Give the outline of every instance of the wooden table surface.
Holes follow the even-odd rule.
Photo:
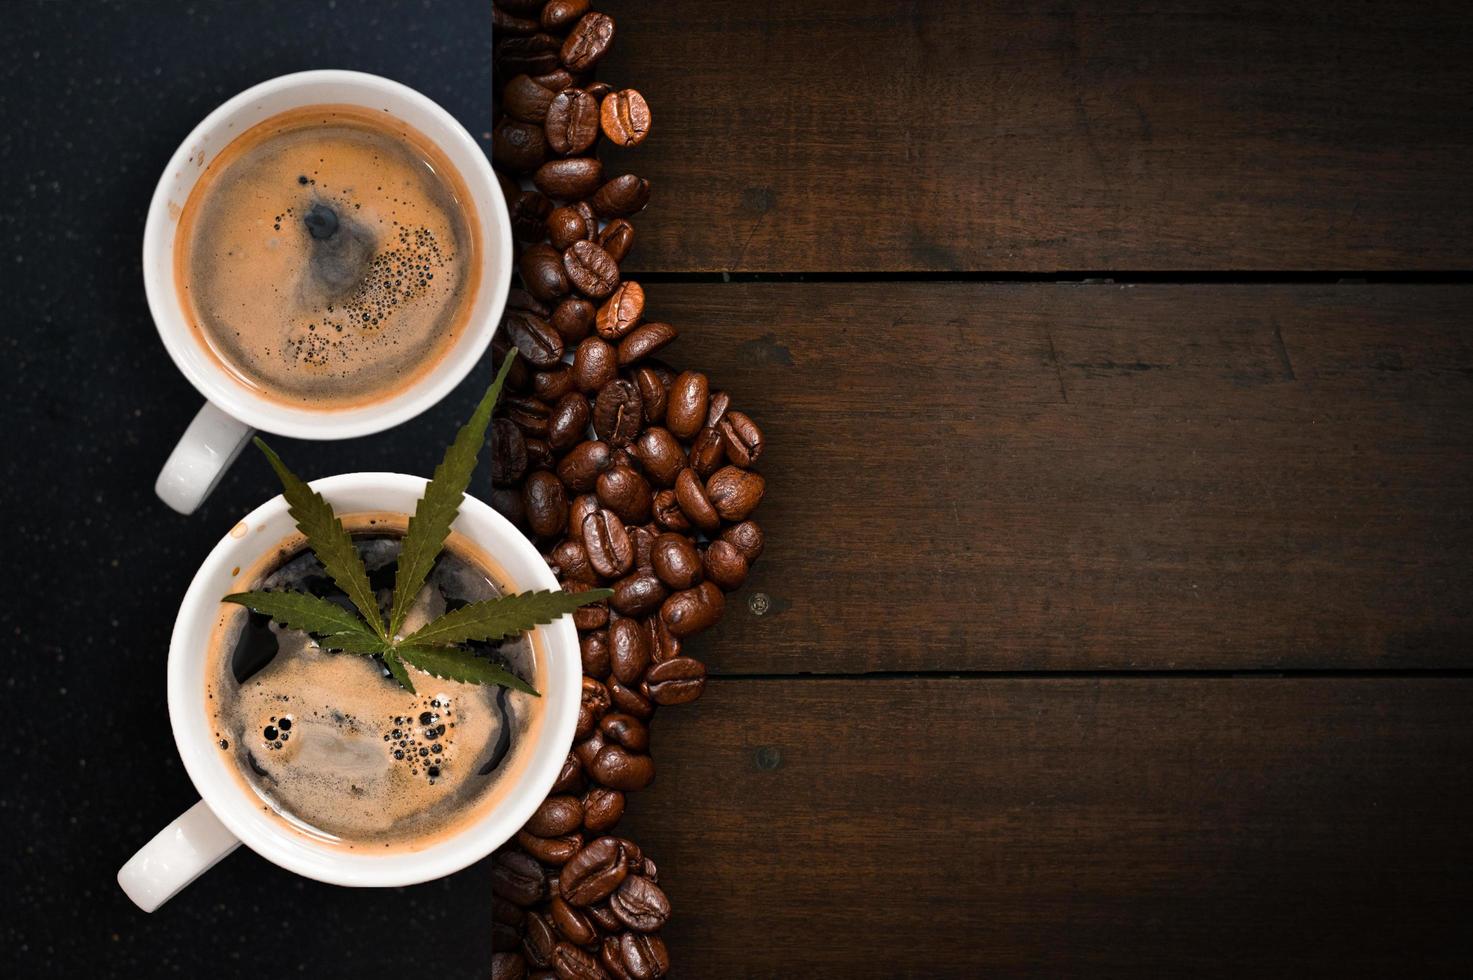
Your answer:
[[[633,801],[625,825],[659,861],[678,916],[666,932],[683,976],[913,976],[1465,972],[1473,968],[1473,372],[1473,9],[1466,4],[939,4],[862,0],[610,3],[620,34],[601,76],[642,89],[655,111],[655,134],[636,154],[606,156],[656,185],[630,261],[656,316],[683,327],[680,361],[701,365],[767,428],[767,551],[722,625],[698,644],[715,677],[701,703],[659,715],[656,786]]]

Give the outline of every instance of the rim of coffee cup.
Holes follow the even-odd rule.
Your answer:
[[[457,119],[432,99],[397,81],[369,73],[338,69],[317,69],[278,76],[248,88],[215,108],[191,131],[171,157],[151,200],[145,224],[142,253],[145,292],[152,317],[171,360],[203,396],[229,415],[257,429],[298,439],[344,439],[376,433],[410,420],[439,402],[479,363],[493,337],[510,289],[512,238],[505,198],[485,153]],[[475,208],[480,241],[481,277],[472,312],[461,337],[430,371],[412,385],[385,400],[346,409],[300,409],[253,392],[209,353],[184,314],[174,279],[173,252],[177,219],[207,162],[251,125],[301,106],[345,103],[385,110],[431,139],[457,168]]]
[[[485,857],[520,830],[554,785],[573,739],[581,691],[581,664],[576,633],[569,616],[537,628],[546,662],[546,686],[539,705],[545,714],[525,765],[498,804],[438,842],[416,850],[396,846],[379,855],[370,849],[347,850],[316,839],[268,811],[234,771],[230,756],[218,748],[206,705],[209,639],[219,618],[221,597],[231,590],[239,569],[249,568],[296,529],[283,496],[278,495],[248,514],[219,541],[190,583],[173,630],[167,668],[168,706],[176,747],[197,792],[227,829],[252,850],[281,867],[310,878],[339,885],[384,887],[408,885],[444,877]],[[467,494],[453,527],[483,549],[501,566],[514,590],[561,588],[535,548],[511,523],[485,503]],[[353,473],[319,479],[309,484],[342,514],[384,511],[412,514],[427,482],[424,478],[394,473]]]

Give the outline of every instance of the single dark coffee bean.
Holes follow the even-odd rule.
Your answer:
[[[517,844],[543,864],[555,866],[561,865],[573,856],[582,845],[583,839],[581,833],[572,833],[556,837],[544,838],[523,830],[516,833]]]
[[[683,534],[690,531],[693,526],[680,507],[675,491],[671,489],[664,489],[656,493],[652,506],[652,514],[657,525],[664,530]]]
[[[558,938],[549,920],[540,912],[530,912],[524,925],[524,936],[522,944],[522,951],[529,962],[538,967],[547,967],[551,965],[552,957]]]
[[[582,804],[576,796],[563,794],[550,796],[542,802],[522,828],[535,835],[543,837],[554,837],[573,832],[582,824],[583,818]]]
[[[582,680],[582,691],[575,738],[583,739],[589,737],[593,732],[600,718],[610,710],[611,697],[605,685],[595,678],[585,677]]]
[[[576,88],[567,88],[557,93],[550,104],[544,122],[546,144],[555,153],[569,155],[584,153],[592,146],[599,132],[598,108],[597,100],[587,92]],[[569,195],[569,199],[585,195]]]
[[[564,941],[557,944],[552,957],[552,963],[558,980],[607,980],[607,974],[599,964],[597,957],[572,943]]]
[[[704,665],[694,658],[682,656],[653,665],[647,673],[645,679],[651,697],[658,705],[670,705],[687,703],[700,697],[706,683],[706,671]]]
[[[657,611],[669,592],[652,571],[638,571],[616,581],[612,587],[614,594],[609,601],[615,610],[626,617],[641,617]]]
[[[518,191],[510,206],[510,215],[513,234],[518,241],[529,242],[539,242],[546,232],[546,221],[552,210],[551,201],[538,191]]]
[[[642,628],[632,619],[625,618],[613,621],[608,631],[608,645],[612,675],[625,685],[636,685],[642,678],[650,660],[647,639]]]
[[[593,491],[599,474],[611,466],[610,447],[602,441],[588,440],[573,447],[558,464],[556,470],[557,475],[572,492],[581,494]]]
[[[624,281],[597,311],[595,325],[599,336],[611,343],[617,342],[634,329],[642,317],[645,306],[645,292],[637,281]]]
[[[577,537],[581,544],[581,530],[583,522],[590,515],[597,512],[602,506],[594,493],[585,493],[577,496],[574,500],[570,509],[570,516],[568,534]]]
[[[564,538],[555,546],[547,557],[549,566],[559,577],[582,579],[592,577],[592,572],[580,538]]]
[[[591,410],[587,398],[575,391],[570,391],[559,399],[553,407],[550,415],[547,440],[553,449],[560,451],[569,449],[585,440],[588,427],[591,420]]]
[[[630,371],[630,376],[640,390],[645,422],[652,425],[658,425],[663,422],[666,410],[668,393],[667,388],[656,372],[648,365],[639,365]]]
[[[560,66],[552,71],[544,74],[531,76],[533,80],[544,87],[556,92],[560,92],[575,85],[575,77],[565,69]]]
[[[686,456],[673,435],[666,429],[660,426],[653,426],[643,431],[632,447],[632,451],[651,480],[657,485],[663,487],[672,487],[680,471],[686,467],[687,461]]]
[[[565,364],[560,364],[550,369],[534,372],[532,376],[532,389],[535,396],[547,404],[554,405],[560,399],[574,389],[571,367]]]
[[[490,503],[493,508],[515,526],[522,530],[526,529],[525,516],[522,503],[522,495],[519,488],[511,487],[493,487]]]
[[[599,234],[598,241],[616,262],[622,262],[632,247],[634,239],[634,230],[631,223],[621,218],[617,218],[609,222]]]
[[[607,744],[618,744],[632,752],[641,753],[649,752],[649,729],[642,721],[630,715],[616,712],[604,716],[599,723],[599,728]]]
[[[581,211],[575,207],[563,206],[550,211],[545,221],[547,233],[552,245],[559,250],[564,250],[577,241],[586,240],[595,229],[590,229]]]
[[[729,409],[731,400],[729,393],[723,390],[719,390],[711,393],[708,404],[705,426],[711,428],[718,428]]]
[[[530,906],[547,896],[547,883],[540,865],[529,855],[516,850],[499,853],[493,860],[491,882],[493,894],[523,907]]]
[[[600,629],[607,625],[609,614],[607,601],[599,601],[581,606],[572,613],[575,627],[580,630]],[[563,591],[573,594],[593,589],[597,587],[592,581],[581,579],[569,579],[562,582]]]
[[[677,592],[669,597],[662,606],[660,614],[667,628],[674,637],[682,639],[709,628],[719,620],[724,612],[724,598],[722,592],[714,583],[706,581],[690,589]]]
[[[718,539],[709,544],[703,557],[703,565],[706,577],[724,590],[731,591],[741,587],[745,581],[748,573],[748,564],[745,558],[737,548],[729,542]]]
[[[677,332],[670,324],[657,322],[647,322],[636,328],[621,341],[618,347],[618,367],[627,367],[653,354],[666,346],[676,338]]]
[[[526,974],[526,963],[524,958],[519,952],[497,952],[492,955],[491,974],[491,980],[525,980]],[[493,31],[499,31],[504,28],[493,27]]]
[[[568,523],[568,501],[565,487],[555,474],[543,470],[528,474],[523,487],[524,509],[529,527],[537,537],[552,538],[562,534]]]
[[[595,309],[589,301],[580,297],[569,296],[560,301],[550,317],[549,323],[565,341],[565,346],[575,344],[588,336],[592,326]]]
[[[541,9],[540,20],[542,28],[548,31],[557,31],[572,24],[588,12],[591,0],[549,0]]]
[[[606,509],[602,509],[586,517],[582,525],[583,542],[593,568],[603,577],[612,579],[621,577],[633,567],[633,548],[623,524],[614,513]]]
[[[591,833],[601,833],[614,827],[622,816],[625,804],[624,794],[620,791],[597,786],[588,790],[582,800],[584,815],[584,828]]]
[[[606,900],[587,906],[585,910],[598,927],[603,931],[612,935],[615,940],[624,930],[623,924],[613,914]]]
[[[654,763],[648,755],[631,753],[621,746],[606,744],[595,758],[589,770],[595,780],[605,786],[627,792],[645,788],[654,779]]]
[[[590,771],[593,761],[606,744],[601,732],[596,730],[580,741],[576,741],[573,750],[585,772]]]
[[[760,502],[765,490],[765,479],[759,474],[733,466],[726,466],[712,475],[706,483],[706,493],[719,516],[729,522],[738,522],[746,518]]]
[[[561,46],[560,55],[562,64],[574,73],[588,71],[607,53],[615,33],[615,21],[610,17],[601,13],[591,12],[582,17],[576,24]]]
[[[528,463],[524,436],[519,428],[507,418],[497,418],[492,422],[491,433],[492,483],[499,486],[513,485],[526,473]]]
[[[605,384],[598,392],[593,408],[593,424],[595,433],[612,447],[623,447],[629,445],[638,434],[642,423],[642,402],[637,385],[619,377]]]
[[[546,470],[551,471],[555,465],[556,460],[552,449],[544,439],[532,438],[525,439],[528,467],[528,471]]]
[[[516,174],[531,173],[547,159],[548,147],[543,126],[507,118],[502,120],[493,128],[492,141],[492,158],[495,165]]]
[[[512,314],[505,318],[508,338],[517,349],[521,357],[534,367],[545,370],[559,366],[564,352],[564,343],[562,337],[545,319],[529,314]]]
[[[594,157],[571,157],[564,159],[555,159],[544,162],[533,174],[533,181],[537,188],[551,198],[563,200],[574,200],[588,196],[600,187],[602,180],[602,164]],[[558,99],[569,93],[559,93]]]
[[[601,680],[611,675],[611,663],[607,633],[603,631],[592,631],[580,637],[580,656],[583,672],[587,676]]]
[[[629,871],[627,854],[619,839],[605,836],[589,842],[563,866],[560,876],[560,894],[567,902],[576,907],[586,907],[607,898],[623,881]]]
[[[591,945],[597,941],[599,937],[596,925],[586,912],[572,907],[558,894],[552,898],[549,904],[550,917],[554,925],[563,938],[576,945],[583,946]]]
[[[579,390],[587,394],[597,391],[616,377],[619,364],[615,348],[599,337],[589,336],[581,342],[575,352],[573,365],[574,379]]]
[[[527,247],[518,262],[518,272],[527,290],[539,300],[550,301],[567,294],[571,287],[562,263],[561,254],[545,242]]]
[[[575,792],[582,787],[585,777],[581,763],[571,750],[566,757],[557,779],[550,792],[555,793]]]
[[[612,677],[607,682],[613,707],[620,711],[647,721],[654,713],[654,703],[635,687],[625,686]],[[585,764],[585,770],[589,765]]]
[[[749,566],[756,561],[763,551],[765,537],[759,525],[755,521],[747,520],[727,528],[721,532],[720,539],[734,545],[747,561]]]
[[[709,497],[705,488],[697,474],[688,467],[678,474],[674,489],[676,499],[682,512],[693,525],[708,533],[714,532],[720,526],[720,517]]]
[[[651,188],[650,181],[632,174],[625,174],[610,180],[599,187],[589,200],[590,205],[599,216],[606,218],[621,218],[641,212],[649,203]]]
[[[620,278],[618,264],[599,245],[591,241],[576,241],[563,254],[564,269],[571,283],[582,293],[597,300],[609,296],[619,284]]]
[[[507,311],[519,310],[529,312],[544,318],[549,315],[549,308],[526,291],[519,288],[513,288],[508,291]],[[495,340],[500,340],[499,335]]]
[[[501,408],[504,417],[510,420],[521,429],[524,435],[533,438],[546,438],[551,408],[537,398],[522,396],[509,396],[502,399]]]
[[[639,571],[652,571],[650,556],[654,540],[661,532],[659,528],[651,522],[628,529],[635,551],[635,568]]]
[[[654,573],[668,587],[675,590],[689,589],[701,580],[703,573],[702,562],[698,551],[689,539],[683,535],[675,533],[663,533],[655,540],[651,554],[651,562]]]
[[[764,437],[759,427],[744,413],[737,411],[729,411],[719,424],[719,429],[728,460],[742,468],[750,468],[760,457],[765,447]]]
[[[493,36],[500,37],[516,35],[521,36],[530,35],[538,32],[540,26],[538,21],[529,18],[519,17],[503,9],[498,5],[493,5],[492,10],[493,15],[492,28]]]
[[[528,75],[523,74],[515,77],[506,83],[501,92],[503,109],[511,116],[521,121],[540,124],[545,120],[549,104],[556,93],[532,80]]]
[[[620,937],[621,951],[625,967],[632,980],[658,980],[669,974],[670,962],[668,951],[662,939],[657,935],[630,931]]]
[[[601,125],[604,135],[619,147],[631,147],[643,142],[651,129],[652,117],[648,104],[642,95],[635,89],[624,89],[605,96],[601,104]]]
[[[543,74],[556,68],[559,62],[561,45],[555,37],[541,32],[527,36],[511,36],[498,41],[496,45],[494,61],[498,73],[504,78],[510,78],[521,74],[534,75]],[[567,67],[567,58],[561,58],[562,63]]]
[[[649,618],[644,622],[652,656],[652,662],[659,663],[681,656],[682,648],[681,641],[672,635],[661,616],[656,615]]]
[[[653,491],[644,477],[627,465],[617,465],[599,475],[596,484],[596,495],[601,504],[611,510],[627,525],[640,524],[650,519],[653,496]]]
[[[725,463],[725,449],[723,441],[716,429],[707,427],[700,430],[692,442],[689,452],[689,465],[703,479],[709,477]]]
[[[665,423],[673,435],[682,440],[690,440],[699,432],[704,423],[708,406],[709,384],[707,377],[702,372],[686,371],[675,378],[669,389]]]
[[[619,938],[623,925],[610,913],[610,917],[613,921],[612,930],[614,934],[604,935],[598,948],[600,963],[613,980],[633,980],[625,967]]]
[[[641,875],[629,874],[609,899],[612,912],[629,928],[642,933],[651,933],[663,928],[670,918],[671,908],[669,901],[662,889]]]

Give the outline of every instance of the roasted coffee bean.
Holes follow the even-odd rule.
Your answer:
[[[648,755],[631,753],[618,745],[606,744],[595,758],[589,770],[594,779],[604,786],[629,792],[645,788],[654,779],[654,763]]]
[[[570,206],[563,206],[550,211],[546,219],[546,229],[552,245],[559,250],[565,250],[575,242],[588,239],[591,231],[580,210]]]
[[[682,639],[713,626],[721,617],[724,612],[724,598],[720,588],[707,580],[690,589],[677,592],[669,597],[661,607],[661,616],[670,632],[675,638]]]
[[[591,411],[587,398],[575,391],[562,396],[553,407],[550,414],[547,441],[556,450],[566,450],[585,440],[587,429],[591,419]]]
[[[582,682],[582,690],[575,737],[581,739],[586,738],[591,735],[599,719],[610,710],[611,702],[610,693],[603,683],[591,677],[583,677]]]
[[[556,461],[551,448],[544,439],[532,438],[527,438],[525,442],[527,457],[527,464],[529,472],[539,470],[552,471]]]
[[[572,907],[559,895],[554,895],[549,904],[550,918],[559,933],[568,941],[581,946],[591,945],[598,940],[599,934],[593,920],[583,911]]]
[[[553,966],[559,980],[607,980],[607,974],[599,964],[596,957],[573,943],[564,941],[557,944],[552,956]]]
[[[665,489],[656,493],[652,506],[652,514],[658,526],[665,530],[680,533],[688,532],[692,525],[679,505],[675,491],[671,489]]]
[[[671,635],[662,617],[655,615],[646,619],[645,626],[652,656],[652,662],[659,663],[681,656],[682,645],[680,640]]]
[[[560,877],[560,894],[568,903],[577,907],[586,907],[607,898],[623,881],[629,872],[627,852],[618,838],[605,836],[589,842],[563,867]]]
[[[599,337],[591,336],[584,339],[576,349],[573,364],[574,380],[579,390],[585,393],[594,393],[616,377],[619,364],[615,348]]]
[[[541,9],[540,22],[544,30],[553,31],[569,26],[588,12],[591,0],[549,0]]]
[[[711,428],[719,428],[721,422],[729,409],[731,399],[729,393],[723,390],[719,390],[711,393],[708,404],[705,426]]]
[[[557,935],[549,920],[541,912],[530,912],[524,925],[524,936],[522,944],[522,951],[530,963],[538,967],[547,967],[551,965],[551,959],[558,940]]]
[[[526,974],[526,961],[520,953],[510,952],[497,952],[492,955],[491,980],[525,980]]]
[[[561,335],[545,320],[532,314],[514,314],[506,317],[505,321],[509,339],[517,349],[521,357],[534,367],[545,370],[559,366],[564,352],[564,344]]]
[[[599,234],[598,241],[616,262],[622,262],[627,255],[632,246],[634,238],[634,230],[632,224],[626,220],[619,218],[609,222]]]
[[[648,104],[641,94],[633,89],[624,89],[605,96],[601,104],[601,125],[604,135],[617,145],[623,147],[632,147],[644,141],[650,131],[652,118]]]
[[[744,583],[748,573],[748,562],[734,544],[718,539],[709,544],[703,557],[703,565],[706,577],[724,590],[729,591],[737,589]]]
[[[675,590],[689,589],[701,580],[703,571],[701,558],[698,551],[686,536],[675,533],[663,533],[655,540],[651,553],[651,562],[654,573],[665,585]]]
[[[562,263],[561,253],[546,243],[540,243],[528,247],[523,253],[518,263],[519,274],[527,290],[540,300],[549,301],[567,294],[571,287]],[[552,366],[548,363],[537,366]]]
[[[549,322],[565,341],[565,346],[575,344],[589,336],[595,315],[595,308],[592,303],[581,297],[570,296],[561,300],[552,314]]]
[[[648,721],[654,711],[654,703],[636,688],[620,684],[617,679],[611,677],[606,684],[610,693],[612,705],[620,711]],[[585,770],[589,764],[585,763]]]
[[[680,440],[690,440],[699,432],[704,422],[708,407],[708,379],[703,373],[687,370],[674,379],[669,388],[665,424],[672,434]]]
[[[593,631],[580,636],[580,656],[583,673],[587,676],[601,680],[610,676],[611,664],[607,635],[606,631]]]
[[[715,428],[706,427],[700,430],[692,442],[689,454],[689,466],[703,479],[709,477],[725,463],[725,448],[721,437]]]
[[[563,254],[564,269],[571,283],[582,293],[596,299],[601,299],[610,295],[619,284],[620,278],[618,264],[599,245],[591,241],[576,241]]]
[[[765,488],[765,479],[759,474],[733,466],[726,466],[712,475],[706,483],[706,493],[719,516],[729,522],[738,522],[746,518],[761,501]]]
[[[592,577],[591,566],[588,562],[586,553],[583,548],[580,538],[565,538],[555,546],[547,557],[549,565],[556,575],[563,578],[586,579]]]
[[[759,427],[744,413],[737,411],[731,411],[718,423],[727,458],[736,465],[745,469],[750,467],[757,462],[765,446],[765,440]]]
[[[600,961],[607,973],[615,980],[633,980],[624,964],[621,944],[617,935],[604,935],[599,946],[599,955]],[[614,924],[612,928],[617,932],[622,926],[610,911],[610,916],[613,920]]]
[[[623,925],[612,912],[609,907],[607,899],[600,902],[587,906],[586,911],[600,929],[609,933],[619,934],[624,931]]]
[[[594,730],[589,736],[575,743],[573,751],[586,772],[589,770],[594,760],[607,743],[604,739],[601,732]]]
[[[557,93],[549,105],[544,123],[546,144],[554,152],[565,155],[584,153],[592,146],[598,135],[599,127],[597,100],[585,91],[575,88],[568,88]],[[571,199],[586,196],[582,194],[569,195],[555,195]]]
[[[552,71],[544,74],[531,76],[533,80],[544,87],[556,92],[560,92],[575,85],[575,77],[561,66]]]
[[[605,55],[611,44],[615,33],[615,21],[610,17],[601,13],[591,12],[582,17],[576,24],[563,43],[560,51],[561,63],[571,71],[580,72],[588,71]]]
[[[594,211],[603,218],[620,218],[638,213],[648,205],[651,189],[649,181],[632,174],[625,174],[610,180],[599,187],[588,200]]]
[[[542,863],[547,865],[558,866],[566,862],[582,846],[583,838],[581,834],[575,833],[554,837],[544,838],[523,830],[517,833],[516,838],[518,845]]]
[[[642,317],[645,306],[645,293],[638,282],[624,281],[597,311],[595,325],[599,336],[612,343],[621,339],[636,327]]]
[[[537,16],[546,0],[495,0],[495,5],[515,14],[529,17]]]
[[[615,581],[612,586],[614,594],[609,601],[615,610],[626,617],[638,617],[650,614],[658,610],[669,591],[651,571],[639,571]]]
[[[526,473],[528,463],[524,436],[519,428],[509,419],[498,418],[493,421],[491,429],[492,481],[495,485],[506,486],[516,483]]]
[[[504,416],[520,428],[525,436],[536,438],[545,438],[547,434],[550,409],[546,404],[535,398],[522,396],[508,396],[501,399],[501,409]]]
[[[599,601],[578,607],[572,614],[575,627],[580,630],[600,629],[607,625],[609,614],[607,601]],[[581,579],[569,579],[562,582],[563,591],[574,594],[596,588],[593,582]]]
[[[568,501],[565,487],[555,474],[544,470],[528,474],[523,489],[524,509],[528,525],[537,537],[550,538],[560,535],[566,529],[568,520]]]
[[[626,525],[643,523],[650,519],[653,496],[653,491],[644,477],[627,465],[616,465],[599,476],[596,483],[596,493],[599,501],[618,516]]]
[[[602,164],[594,157],[571,157],[564,159],[555,159],[544,162],[533,174],[533,181],[538,190],[554,199],[573,200],[590,195],[602,185]],[[560,99],[569,94],[564,92],[557,95]],[[549,111],[549,128],[553,118]]]
[[[670,969],[670,958],[663,940],[657,935],[630,931],[620,937],[621,951],[625,968],[633,980],[657,980],[667,975]]]
[[[522,495],[520,489],[512,487],[493,487],[490,502],[493,508],[510,522],[518,528],[525,529],[525,516],[522,503]]]
[[[658,486],[670,488],[681,470],[686,467],[687,461],[685,454],[672,434],[665,427],[653,426],[641,433],[630,449],[649,478]]]
[[[603,787],[593,787],[583,796],[584,828],[591,833],[601,833],[610,829],[617,824],[623,813],[625,804],[625,798],[623,792]]]
[[[677,336],[676,330],[668,323],[648,322],[638,327],[626,336],[618,346],[618,367],[627,367],[653,354],[671,343]]]
[[[661,533],[658,527],[652,523],[647,523],[639,526],[627,528],[635,551],[635,568],[639,571],[651,571],[650,555],[655,538]]]
[[[667,389],[657,373],[649,365],[640,365],[633,369],[630,376],[640,391],[645,422],[656,426],[663,422],[667,404]]]
[[[493,896],[493,921],[508,924],[519,928],[525,920],[526,910],[498,896]]]
[[[529,76],[523,74],[512,78],[502,89],[502,106],[509,115],[524,122],[541,124],[546,118],[548,107],[556,93],[532,80]]]
[[[493,860],[491,883],[494,894],[523,907],[530,906],[547,896],[547,884],[542,870],[535,859],[524,853],[513,850],[500,853]]]
[[[593,567],[603,577],[612,579],[622,577],[633,567],[633,547],[622,522],[612,511],[601,509],[584,519],[581,528],[584,546]]]
[[[520,74],[537,75],[552,71],[558,66],[561,46],[556,38],[541,32],[527,36],[511,36],[498,41],[495,48],[493,61],[499,74],[506,79]],[[566,58],[562,58],[562,63],[571,68]]]
[[[593,424],[595,433],[612,447],[625,447],[638,435],[641,426],[642,412],[642,402],[637,385],[619,377],[605,384],[598,392],[593,408]]]
[[[508,291],[507,311],[517,310],[529,312],[545,318],[549,313],[549,308],[525,290],[518,288],[513,288]],[[498,342],[503,338],[497,337]]]
[[[622,713],[612,713],[604,716],[599,723],[600,731],[608,744],[619,744],[632,752],[641,753],[649,752],[649,729],[643,722],[633,716]]]
[[[517,174],[531,173],[547,159],[548,147],[543,126],[504,118],[493,128],[492,141],[492,158],[495,165]]]
[[[582,824],[583,814],[581,802],[577,797],[565,794],[550,796],[542,802],[522,828],[535,835],[543,837],[554,837],[573,832]]]
[[[692,469],[686,468],[677,475],[674,491],[680,509],[693,525],[708,533],[716,531],[720,524],[720,518],[697,474]]]
[[[557,779],[552,788],[551,793],[575,792],[582,787],[584,780],[584,774],[581,763],[571,750],[566,757]]]
[[[670,918],[671,908],[668,898],[658,886],[640,875],[629,874],[609,899],[611,910],[628,928],[643,933],[651,933],[663,928]]]
[[[574,390],[571,367],[565,364],[560,364],[552,369],[533,372],[532,377],[532,389],[535,396],[549,405],[553,405],[566,394]]]
[[[518,241],[529,242],[540,242],[546,231],[546,221],[552,210],[552,203],[541,192],[533,191],[518,191],[510,206],[510,216],[513,235]]]
[[[699,698],[704,689],[706,681],[706,671],[704,665],[694,658],[682,656],[653,665],[646,674],[645,682],[652,700],[658,705],[672,705],[686,703]]]
[[[727,528],[721,532],[720,539],[734,545],[747,561],[749,566],[756,561],[763,551],[765,537],[759,525],[749,519]]]
[[[588,493],[594,489],[598,475],[611,466],[610,447],[603,441],[587,440],[573,447],[558,464],[555,472],[573,493]]]
[[[643,629],[632,619],[624,618],[613,621],[608,630],[608,643],[611,668],[614,677],[627,686],[637,684],[642,678],[650,660],[647,639]]]
[[[499,5],[493,5],[492,9],[493,15],[492,28],[493,36],[500,37],[514,35],[526,36],[536,33],[539,29],[539,21],[528,18],[519,17],[502,9]]]
[[[581,530],[583,522],[589,515],[598,511],[602,507],[594,493],[585,493],[575,498],[571,506],[568,533],[577,537],[581,545]]]

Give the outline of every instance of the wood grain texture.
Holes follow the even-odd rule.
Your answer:
[[[1468,287],[1332,286],[1173,286],[794,283],[650,287],[648,315],[683,328],[670,362],[699,364],[765,427],[771,448],[759,465],[770,485],[759,516],[770,544],[718,630],[692,645],[719,672],[1469,667],[1473,644],[1473,357]],[[755,616],[748,600],[758,592],[771,600],[765,615]]]
[[[659,774],[651,789],[633,798],[622,828],[655,858],[677,913],[666,932],[683,977],[780,976],[866,977],[1288,975],[1429,975],[1473,969],[1473,839],[1468,835],[1473,779],[1473,683],[1465,679],[1139,679],[731,680],[712,683],[701,703],[658,715],[655,725]]]
[[[600,77],[644,91],[655,112],[652,138],[636,151],[605,154],[615,173],[630,168],[654,180],[653,210],[641,223],[631,268],[661,270],[830,271],[1136,269],[1442,269],[1473,265],[1473,136],[1466,94],[1473,89],[1473,5],[1447,1],[1418,4],[1282,4],[1184,0],[1168,3],[1063,2],[1046,4],[902,3],[891,0],[761,0],[737,4],[670,0],[660,3],[609,2],[620,31]]]

